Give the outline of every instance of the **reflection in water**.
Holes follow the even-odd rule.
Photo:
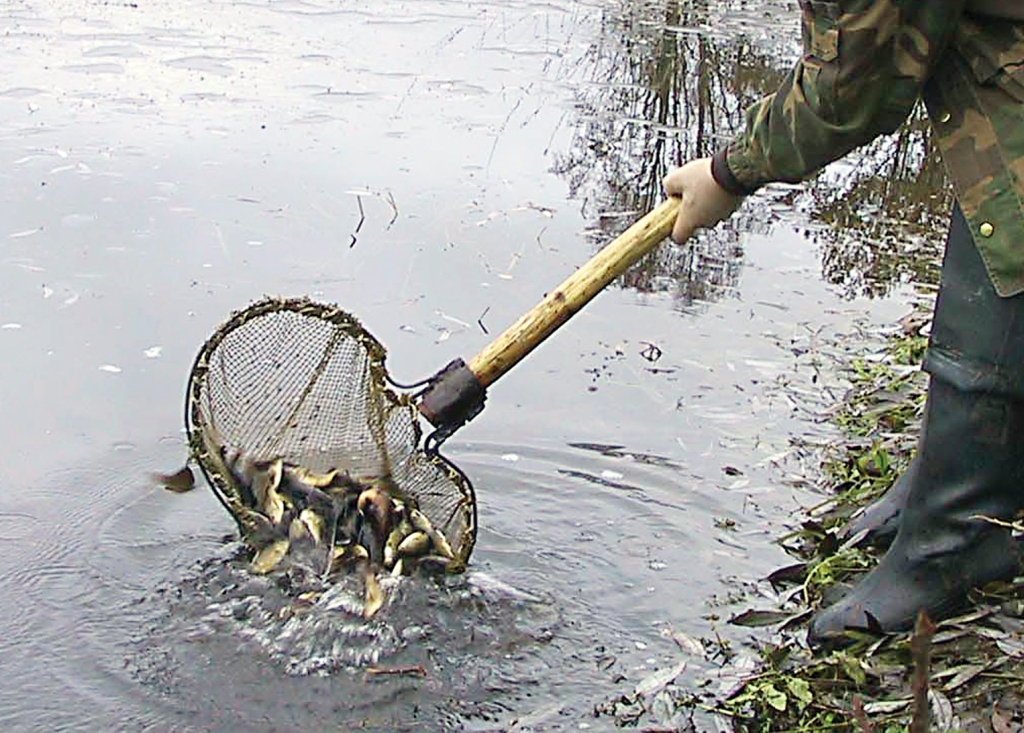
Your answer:
[[[896,284],[904,282],[936,284],[938,280],[938,265],[952,198],[938,151],[931,140],[931,130],[921,108],[895,134],[880,139],[853,157],[849,163],[815,179],[808,188],[811,199],[810,215],[827,226],[814,228],[813,235],[822,247],[822,273],[826,281],[841,287],[846,297],[886,295]]]
[[[756,48],[744,35],[718,39],[694,29],[705,28],[712,22],[708,6],[680,2],[639,3],[622,1],[605,10],[601,33],[587,51],[585,67],[588,83],[580,86],[574,98],[578,122],[571,149],[556,159],[555,171],[568,181],[571,195],[582,200],[585,215],[596,220],[592,236],[600,243],[606,242],[640,214],[652,208],[663,196],[661,181],[669,169],[695,156],[709,155],[740,127],[744,108],[780,82],[781,55]],[[684,246],[663,245],[626,274],[622,284],[644,292],[669,291],[684,308],[696,300],[713,300],[736,286],[742,253],[738,245],[740,219],[725,223],[712,237],[702,237],[697,243]]]
[[[575,91],[576,128],[571,150],[556,157],[555,172],[567,179],[571,196],[581,200],[584,214],[594,222],[591,234],[597,245],[603,244],[662,198],[661,180],[669,168],[694,157],[708,155],[742,127],[744,108],[777,87],[789,66],[791,43],[797,36],[785,28],[766,31],[760,14],[744,22],[735,8],[669,0],[642,2],[619,1],[604,11],[601,31],[585,55],[586,82]],[[825,280],[842,287],[846,295],[883,295],[899,282],[935,282],[935,243],[940,242],[950,198],[924,116],[918,113],[896,133],[881,139],[799,188],[779,187],[749,203],[713,233],[685,246],[663,245],[625,275],[622,284],[643,292],[670,291],[681,307],[721,297],[736,286],[742,255],[739,232],[766,232],[777,213],[802,208],[825,226],[812,227],[809,234],[820,246]],[[739,32],[720,37],[711,32],[726,15]],[[774,198],[774,212],[763,205]]]

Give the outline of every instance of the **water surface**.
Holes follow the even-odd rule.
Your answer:
[[[612,0],[494,3],[178,2],[169,6],[69,1],[6,3],[0,98],[0,403],[3,407],[0,512],[0,652],[6,660],[0,719],[3,729],[268,730],[336,724],[349,729],[557,730],[606,724],[591,717],[594,706],[680,658],[665,630],[741,639],[723,620],[767,591],[757,581],[786,559],[772,541],[814,497],[802,482],[813,462],[790,438],[828,433],[807,405],[830,403],[830,363],[807,358],[824,342],[901,316],[903,283],[918,278],[876,244],[899,236],[842,219],[836,200],[778,187],[750,202],[735,222],[687,247],[665,246],[608,291],[491,390],[486,411],[445,446],[477,487],[481,531],[469,574],[441,584],[406,582],[375,623],[359,627],[342,613],[317,615],[301,632],[285,634],[282,590],[247,577],[230,538],[234,524],[207,490],[177,496],[153,488],[147,473],[180,464],[183,385],[197,347],[226,314],[265,294],[309,295],[350,309],[388,348],[392,376],[404,382],[428,376],[456,356],[470,357],[657,198],[666,167],[715,148],[739,123],[742,106],[776,84],[796,48],[794,3],[619,3]],[[426,676],[368,678],[353,653],[376,648],[378,664],[423,666]],[[873,179],[886,147],[859,168],[837,168],[836,180]],[[696,684],[707,664],[696,658],[679,683]],[[925,158],[908,155],[905,168],[917,170]]]

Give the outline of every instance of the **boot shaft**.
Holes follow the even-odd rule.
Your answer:
[[[923,365],[924,370],[966,391],[1000,394],[1024,400],[1024,293],[1008,298],[998,296],[989,278],[980,254],[971,237],[966,221],[957,204],[953,212],[943,263],[940,289],[936,304],[929,345]]]

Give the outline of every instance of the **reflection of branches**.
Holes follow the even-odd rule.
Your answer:
[[[677,0],[664,0],[658,7],[622,0],[621,5],[604,17],[603,32],[587,53],[588,82],[580,86],[576,99],[578,124],[570,151],[557,157],[554,170],[567,179],[572,196],[582,199],[584,214],[596,218],[595,238],[604,243],[637,215],[652,208],[662,196],[661,180],[669,168],[693,156],[710,154],[739,125],[743,108],[777,84],[782,74],[774,70],[770,59],[739,39],[716,41],[691,29],[708,24],[707,7],[693,8]],[[707,300],[737,282],[740,255],[735,230],[727,229],[712,242],[700,242],[682,248],[666,244],[626,274],[622,284],[642,290],[673,290],[685,305],[695,299]]]
[[[809,186],[812,217],[829,226],[813,230],[823,248],[822,263],[823,276],[828,282],[842,286],[846,295],[884,295],[901,281],[937,283],[939,254],[952,200],[939,155],[930,138],[930,129],[922,112],[918,111],[893,135],[880,139],[854,157],[851,163],[822,175]]]
[[[583,214],[593,221],[594,242],[603,244],[662,197],[661,181],[669,166],[712,152],[739,129],[745,107],[777,87],[789,62],[789,33],[756,44],[750,38],[767,32],[753,24],[737,24],[735,18],[743,15],[743,4],[730,0],[708,3],[691,0],[611,0],[598,35],[578,68],[586,70],[586,79],[576,81],[576,129],[570,149],[556,157],[553,169],[567,181],[571,195],[582,201]],[[881,295],[901,281],[935,281],[934,256],[950,201],[938,157],[931,147],[924,119],[919,115],[893,135],[882,139],[813,180],[802,195],[797,188],[781,194],[793,203],[808,199],[811,217],[824,225],[811,232],[822,247],[822,264],[825,280],[842,286],[847,295]],[[738,232],[769,228],[769,216],[751,217],[749,205],[713,234],[683,248],[666,243],[624,276],[621,284],[643,291],[671,291],[683,305],[720,296],[736,285],[740,261]]]

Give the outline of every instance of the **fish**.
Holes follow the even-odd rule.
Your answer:
[[[222,475],[229,485],[222,488],[226,505],[238,520],[246,541],[254,551],[250,567],[254,573],[266,574],[278,569],[285,557],[290,559],[290,566],[315,567],[325,580],[342,572],[361,573],[365,579],[367,618],[377,612],[386,600],[374,573],[383,571],[398,576],[422,569],[431,572],[449,572],[459,563],[445,534],[434,527],[413,498],[402,491],[391,476],[359,476],[337,467],[315,471],[289,462],[282,456],[266,459],[217,441],[215,432],[204,432],[204,446],[212,461],[204,467]]]
[[[256,508],[269,518],[273,524],[280,525],[284,517],[286,507],[284,498],[278,491],[283,473],[283,462],[279,459],[272,463],[266,471],[261,470],[257,472],[252,482],[254,494],[259,499]]]
[[[372,618],[383,605],[385,600],[385,597],[372,566],[367,566],[364,572],[364,581],[365,585],[363,618],[367,619]]]
[[[431,549],[432,545],[431,537],[425,532],[417,530],[405,537],[397,547],[396,552],[399,558],[412,556],[414,557],[424,555]]]
[[[310,508],[306,508],[301,511],[298,518],[307,530],[316,545],[323,543],[325,535],[325,521],[323,517]]]
[[[237,523],[242,534],[247,538],[251,534],[264,532],[266,522],[255,508],[256,504],[247,483],[238,479],[227,463],[234,465],[241,456],[241,451],[227,448],[227,444],[221,437],[215,427],[206,422],[200,431],[198,439],[193,440],[192,448],[197,459],[201,464],[214,492]]]
[[[427,517],[418,509],[412,508],[409,512],[409,517],[410,521],[415,528],[425,533],[429,536],[435,550],[439,554],[451,560],[455,559],[454,553],[446,537],[440,532],[434,528]]]
[[[371,564],[379,566],[383,563],[384,547],[394,525],[395,517],[395,503],[387,492],[383,491],[376,487],[371,487],[362,492],[359,496],[357,502],[357,510],[362,518],[358,541],[368,549]]]
[[[306,482],[311,476],[314,483],[325,485],[329,483],[322,475],[312,474],[282,461],[274,461],[270,475],[273,491],[267,493],[268,498],[279,497],[285,506],[285,512],[281,518],[288,523],[287,533],[292,541],[292,551],[305,556],[299,562],[319,568],[317,572],[327,576],[335,566],[332,551],[338,542],[349,542],[352,538],[338,534],[338,518],[344,506],[339,507],[334,499],[321,488]]]
[[[292,506],[297,508],[300,513],[310,512],[320,518],[321,530],[328,525],[333,525],[338,514],[334,501],[331,496],[315,486],[308,484],[301,478],[301,474],[288,464],[283,464],[281,479],[277,487],[277,491]],[[324,531],[319,531],[320,538],[324,537]]]
[[[250,564],[254,572],[264,574],[273,571],[289,553],[318,550],[314,556],[300,559],[301,564],[311,559],[327,573],[331,563],[330,550],[334,542],[334,525],[336,513],[332,499],[318,489],[307,485],[299,479],[313,475],[298,471],[281,459],[261,460],[233,447],[223,447],[218,451],[219,463],[215,470],[225,472],[242,503],[251,505],[251,511],[244,507],[239,509],[250,513],[243,532],[247,543],[257,550]]]
[[[167,490],[176,493],[185,493],[195,488],[195,478],[190,466],[186,465],[172,474],[154,473],[150,474],[153,480]]]
[[[334,540],[336,544],[356,543],[362,528],[363,517],[358,510],[358,494],[352,493],[335,503],[337,514],[334,525]]]
[[[291,543],[298,543],[308,539],[314,543],[316,543],[307,525],[302,521],[300,517],[293,517],[289,523],[288,536]]]
[[[301,482],[312,487],[319,488],[326,488],[333,485],[340,472],[338,469],[332,469],[324,474],[318,474],[310,471],[300,466],[289,466],[290,471]]]
[[[265,472],[269,464],[265,462],[260,462],[242,450],[223,443],[219,443],[215,454],[220,458],[219,465],[214,464],[214,469],[224,477],[238,494],[237,500],[249,508],[258,509],[261,501],[256,494],[256,489],[253,485],[259,475]],[[214,455],[211,451],[207,451],[210,458]]]
[[[251,571],[257,574],[267,574],[277,567],[288,552],[291,542],[287,539],[279,539],[258,551],[250,563],[250,567]]]
[[[415,564],[416,569],[433,574],[445,574],[451,571],[454,563],[454,561],[450,558],[439,555],[429,554],[416,559]]]
[[[400,544],[411,534],[416,531],[406,518],[403,511],[397,525],[390,534],[385,544],[383,554],[385,567],[389,568],[393,566],[398,558],[397,551]]]

